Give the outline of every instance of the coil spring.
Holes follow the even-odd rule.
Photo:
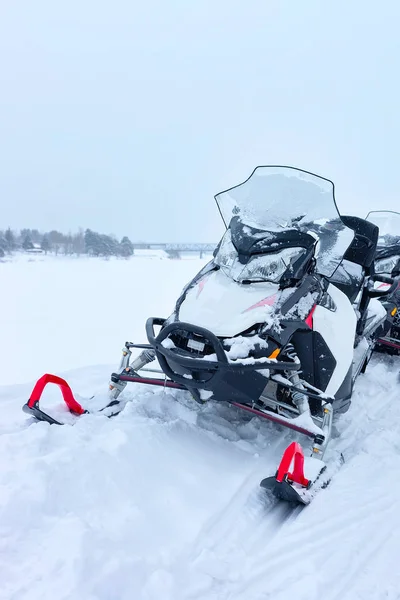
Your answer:
[[[296,359],[298,359],[297,353],[292,343],[288,343],[285,348],[285,355],[290,359],[294,361],[296,361]]]
[[[304,400],[305,396],[306,395],[298,391],[293,391],[292,394],[292,399],[294,403],[296,406]]]
[[[299,387],[303,387],[300,381],[300,374],[303,372],[299,369],[300,370],[290,371],[287,376],[294,386]],[[299,361],[297,353],[292,343],[288,343],[285,348],[285,354],[287,357],[295,362]],[[298,391],[292,391],[292,398],[295,404],[300,401],[304,399],[304,394]]]
[[[290,341],[285,347],[285,354],[288,358],[294,362],[300,362],[296,351],[293,344]],[[294,371],[293,374],[295,373],[299,376],[302,372],[303,371],[301,369]],[[291,377],[289,374],[289,379],[291,379]]]

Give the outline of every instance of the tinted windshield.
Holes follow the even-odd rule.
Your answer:
[[[366,219],[379,227],[379,237],[378,246],[382,247],[400,243],[400,213],[389,211],[373,211],[367,214]]]
[[[250,177],[243,183],[216,195],[215,199],[227,228],[233,216],[238,216],[244,224],[266,231],[282,231],[282,229],[293,229],[318,235],[319,242],[317,252],[317,272],[330,277],[340,263],[347,248],[353,239],[354,233],[342,223],[336,205],[334,195],[334,186],[332,182],[316,175],[295,168],[274,166],[260,166],[255,169]]]

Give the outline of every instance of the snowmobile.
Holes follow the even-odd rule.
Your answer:
[[[385,308],[392,319],[388,319],[392,322],[383,334],[378,340],[376,347],[377,351],[393,354],[400,354],[400,315],[399,311],[400,305],[400,213],[392,211],[371,211],[365,218],[379,227],[379,236],[375,260],[375,273],[387,275],[393,278],[397,281],[397,285],[394,291],[388,296],[382,299],[382,303]],[[387,289],[389,284],[379,283],[379,289]]]
[[[378,226],[354,216],[340,216],[335,202],[334,185],[329,179],[292,167],[258,166],[246,181],[214,196],[226,230],[210,261],[183,290],[169,318],[148,318],[146,325],[148,344],[125,343],[119,370],[111,375],[110,394],[116,403],[128,381],[188,390],[197,402],[223,401],[310,437],[312,466],[307,462],[312,478],[308,480],[304,474],[304,455],[299,443],[290,444],[275,476],[264,479],[261,485],[285,500],[307,503],[313,495],[305,493],[320,476],[325,467],[323,457],[331,436],[333,415],[349,409],[355,379],[366,368],[380,332],[391,324],[387,322],[387,311],[377,299],[389,296],[395,284],[391,276],[374,274],[374,260],[378,239]],[[358,269],[359,277],[342,278],[338,272],[344,261]],[[159,365],[159,378],[146,366],[156,358]],[[374,288],[377,281],[390,286],[383,290]],[[133,348],[143,351],[131,362]]]
[[[146,322],[147,344],[125,342],[119,369],[111,375],[108,415],[116,413],[123,402],[120,396],[128,382],[147,384],[188,391],[198,403],[224,402],[310,438],[310,456],[306,457],[300,443],[294,442],[286,449],[276,474],[263,480],[260,485],[281,499],[308,504],[316,490],[325,485],[324,472],[327,466],[323,460],[332,432],[333,416],[349,409],[355,380],[365,369],[383,327],[390,327],[387,312],[378,298],[388,297],[396,284],[390,276],[374,274],[374,261],[378,240],[378,226],[357,217],[340,215],[336,205],[333,181],[295,167],[275,166],[258,166],[244,182],[216,195],[215,199],[226,230],[210,261],[183,290],[169,318],[151,317]],[[38,407],[38,397],[47,380],[43,380],[36,395],[32,395],[24,409],[39,419],[47,419]],[[344,261],[358,270],[358,277],[345,277],[340,272]],[[374,289],[377,281],[388,284],[388,289]],[[132,349],[142,351],[132,360]],[[79,406],[72,405],[72,410],[79,414]],[[159,367],[148,367],[155,360]]]

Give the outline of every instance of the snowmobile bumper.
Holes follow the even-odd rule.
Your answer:
[[[252,372],[270,368],[276,371],[299,370],[300,364],[293,361],[279,361],[267,358],[255,359],[249,363],[238,361],[229,361],[223,346],[221,340],[210,331],[202,327],[184,322],[175,322],[165,325],[167,319],[159,318],[149,318],[146,323],[146,332],[150,345],[155,350],[158,361],[163,372],[172,380],[183,385],[187,388],[194,388],[215,389],[218,380],[222,378],[227,371],[234,373]],[[174,337],[182,338],[181,333],[185,333],[185,347],[177,347],[173,342]],[[155,326],[163,327],[157,336],[154,329]],[[206,347],[209,353],[200,356]],[[198,345],[199,350],[196,350],[196,341]]]
[[[156,318],[149,318],[146,324],[149,345],[126,342],[119,371],[111,375],[110,390],[115,399],[129,382],[160,386],[166,388],[189,390],[192,396],[201,404],[208,400],[222,401],[307,436],[313,440],[313,456],[321,459],[331,436],[332,418],[332,400],[305,381],[299,379],[299,388],[284,376],[283,371],[298,371],[300,366],[300,362],[279,361],[266,359],[254,360],[249,364],[238,361],[229,361],[221,341],[211,332],[201,327],[181,322],[166,324],[166,319]],[[148,352],[152,351],[157,358],[161,369],[158,377],[142,376],[142,367],[129,364],[132,348],[138,348]],[[308,404],[306,413],[301,413],[297,407],[273,397],[278,388],[286,389],[287,393],[300,394],[305,398],[318,400],[323,413],[311,415]],[[201,346],[195,344],[183,347],[174,343],[183,331],[185,341],[192,339]],[[202,356],[191,351],[193,347],[203,351],[207,344],[207,354]],[[155,325],[162,328],[157,336],[154,330]],[[143,372],[155,370],[143,368]],[[135,365],[144,365],[139,361]]]
[[[201,403],[205,398],[220,401],[229,400],[251,405],[262,395],[271,372],[299,371],[300,363],[293,360],[281,361],[265,357],[234,360],[229,359],[222,340],[205,328],[185,322],[168,323],[164,318],[149,318],[146,323],[146,329],[149,345],[153,350],[163,373],[172,381],[180,384],[191,391],[192,395]],[[155,329],[156,325],[162,329],[156,334]]]

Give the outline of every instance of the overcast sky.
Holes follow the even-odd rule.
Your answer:
[[[257,164],[292,164],[335,180],[338,206],[344,211],[364,216],[369,208],[400,210],[399,177],[400,109],[400,2],[381,0],[180,0],[2,0],[0,14],[0,227],[75,230],[80,226],[151,241],[215,241],[219,234],[219,218],[212,195],[245,179]]]

